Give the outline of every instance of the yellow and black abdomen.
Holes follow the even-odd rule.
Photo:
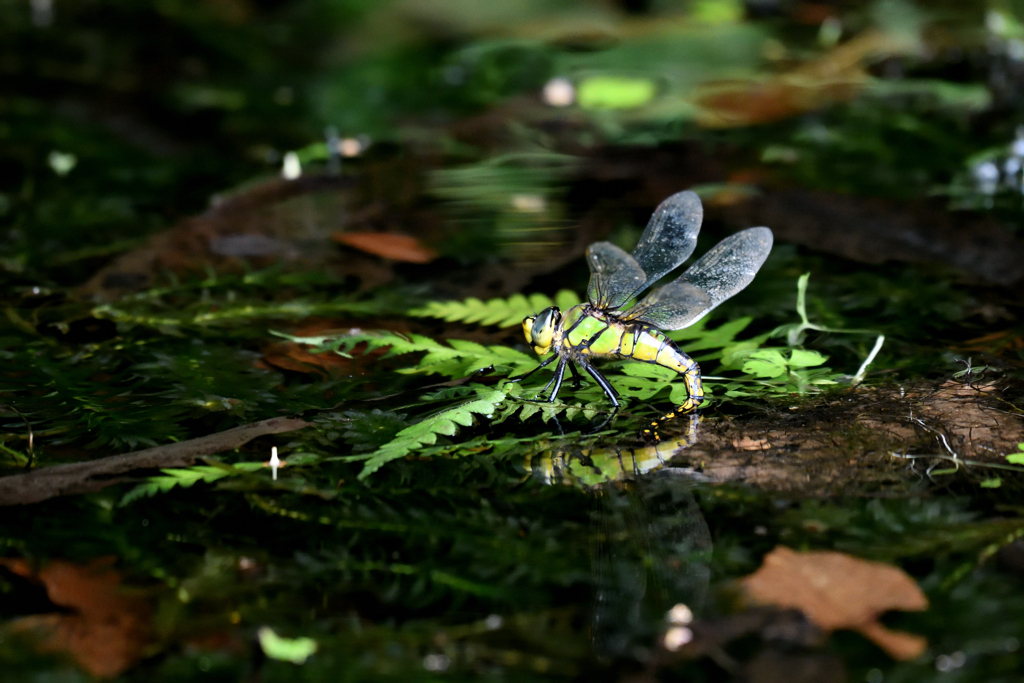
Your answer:
[[[637,323],[633,324],[620,324],[623,329],[622,341],[616,354],[631,359],[654,364],[674,370],[683,375],[687,388],[688,398],[679,408],[680,413],[696,409],[703,401],[704,393],[698,364],[682,351],[662,331]]]
[[[573,352],[583,356],[616,356],[659,365],[673,370],[683,375],[687,386],[688,398],[678,409],[682,412],[692,410],[701,404],[704,396],[699,367],[696,362],[684,353],[662,331],[640,323],[624,323],[610,317],[599,317],[582,305],[567,311],[563,324],[562,344],[565,352]]]

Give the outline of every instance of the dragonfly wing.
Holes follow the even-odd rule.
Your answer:
[[[648,323],[667,330],[681,329],[694,323],[720,304],[743,289],[751,282],[770,252],[773,241],[773,234],[767,227],[757,227],[738,232],[722,241],[691,266],[681,277],[647,296],[623,316],[624,320]]]
[[[707,292],[680,278],[653,291],[640,302],[630,309],[622,316],[622,320],[646,323],[665,330],[681,329],[702,316],[712,308],[711,298]]]
[[[641,287],[646,279],[645,272],[632,256],[620,248],[608,242],[597,242],[589,246],[586,253],[591,273],[591,277],[588,287],[588,299],[590,303],[602,309],[613,310],[620,307],[630,300]]]
[[[675,194],[666,199],[657,207],[632,254],[646,275],[646,280],[631,294],[635,296],[681,264],[693,253],[703,216],[702,204],[697,194],[691,191],[683,191]]]

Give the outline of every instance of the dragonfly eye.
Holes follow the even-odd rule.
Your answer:
[[[538,355],[545,355],[550,349],[553,339],[555,329],[560,320],[560,311],[554,306],[541,311],[537,316],[525,319],[523,325],[527,340]],[[530,322],[528,332],[527,326]]]

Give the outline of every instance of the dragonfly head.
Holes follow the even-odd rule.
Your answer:
[[[557,307],[549,307],[536,315],[526,317],[523,321],[523,329],[526,340],[537,354],[542,356],[550,352],[555,330],[561,319],[561,313]]]

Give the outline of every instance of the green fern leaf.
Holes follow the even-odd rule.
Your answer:
[[[685,386],[680,375],[672,369],[646,363],[627,363],[623,365],[621,375],[616,377],[613,383],[618,391],[627,396],[641,400],[649,400],[662,389],[676,382]]]
[[[466,340],[450,340],[443,342],[420,335],[403,336],[393,332],[359,334],[342,337],[296,337],[282,334],[278,335],[293,341],[317,347],[317,351],[332,351],[343,354],[359,344],[366,343],[368,350],[388,347],[385,358],[423,351],[426,355],[415,366],[398,370],[403,373],[441,374],[457,378],[464,377],[483,369],[492,368],[499,372],[513,374],[523,373],[536,367],[537,358],[503,345],[486,346]]]
[[[407,313],[412,316],[438,318],[450,322],[462,322],[486,325],[496,325],[501,328],[518,326],[524,318],[552,306],[558,306],[564,310],[580,303],[579,296],[568,290],[562,290],[552,299],[542,294],[533,294],[528,297],[521,294],[515,294],[507,299],[495,298],[485,301],[475,298],[470,298],[463,301],[431,302],[423,307],[411,310]]]
[[[262,463],[255,462],[237,463],[233,466],[224,464],[214,465],[199,465],[188,468],[172,469],[162,469],[163,475],[151,477],[144,483],[137,486],[125,494],[119,504],[123,506],[144,497],[150,497],[159,493],[165,493],[177,486],[188,488],[199,482],[211,483],[228,476],[240,474],[257,470],[263,467]]]
[[[706,329],[706,318],[689,327],[668,333],[669,337],[681,345],[688,352],[726,347],[734,342],[736,336],[746,328],[754,319],[750,317],[744,317],[726,322],[711,330]]]
[[[458,432],[460,426],[471,426],[474,421],[474,415],[493,415],[498,405],[505,400],[507,393],[500,389],[477,389],[477,397],[436,413],[417,423],[400,431],[393,440],[366,457],[366,461],[358,478],[363,479],[377,471],[388,462],[404,457],[416,449],[436,443],[438,435],[453,436]]]

